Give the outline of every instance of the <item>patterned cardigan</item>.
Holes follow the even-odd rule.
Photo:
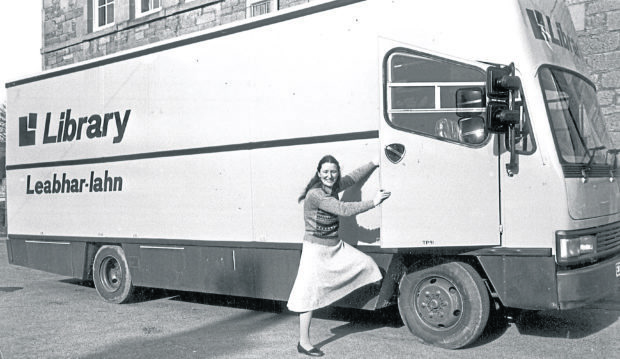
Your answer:
[[[304,201],[305,241],[326,245],[336,245],[339,241],[338,235],[339,223],[339,216],[353,216],[369,210],[373,208],[375,203],[371,200],[356,202],[344,202],[339,200],[338,193],[332,193],[331,188],[323,187],[313,188],[309,190]],[[372,162],[362,166],[351,173],[341,178],[339,191],[343,191],[371,173],[376,167]]]

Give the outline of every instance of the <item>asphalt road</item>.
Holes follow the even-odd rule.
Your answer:
[[[109,304],[100,299],[92,285],[68,278],[8,264],[5,241],[0,238],[0,357],[4,359],[23,358],[193,358],[303,358],[296,351],[298,323],[295,314],[283,310],[284,303],[182,292],[143,290],[135,303],[120,305]],[[394,309],[372,312],[330,308],[318,312],[312,326],[312,335],[315,342],[325,352],[327,358],[598,358],[620,357],[620,323],[620,290],[615,296],[581,309],[562,312],[552,311],[529,313],[511,320],[495,318],[478,342],[466,349],[451,351],[422,344],[410,335]]]

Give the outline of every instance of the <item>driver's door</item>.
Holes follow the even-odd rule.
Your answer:
[[[460,88],[479,88],[484,93],[486,74],[483,64],[465,63],[400,47],[384,49],[383,74],[383,118],[380,125],[381,157],[381,184],[384,189],[392,192],[392,197],[382,204],[381,246],[390,248],[466,246],[481,246],[498,245],[500,240],[498,156],[494,149],[495,136],[485,132],[480,143],[468,143],[461,130],[462,119],[472,115],[484,119],[484,94],[477,109],[468,109],[469,113],[457,115],[456,102],[456,90]]]

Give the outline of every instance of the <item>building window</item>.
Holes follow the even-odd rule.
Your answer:
[[[99,30],[113,25],[114,23],[115,10],[114,6],[115,0],[93,0],[94,4],[94,13],[93,30]]]
[[[135,11],[136,17],[139,17],[151,14],[160,10],[161,10],[161,0],[136,0],[135,3],[136,8]]]
[[[478,88],[483,94],[486,78],[485,72],[480,69],[467,65],[420,54],[395,52],[388,57],[385,80],[385,102],[387,106],[386,113],[388,122],[394,127],[404,131],[442,139],[450,142],[465,143],[460,134],[456,103],[456,93],[459,88]],[[472,114],[483,116],[485,109],[481,103],[479,108],[471,108]]]
[[[247,17],[253,17],[263,15],[271,12],[277,10],[275,0],[248,0],[247,5]]]

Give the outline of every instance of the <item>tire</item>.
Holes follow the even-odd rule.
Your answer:
[[[407,326],[411,333],[427,343],[449,349],[456,349],[461,348],[475,341],[483,331],[488,321],[490,309],[490,300],[486,287],[478,273],[468,264],[460,262],[451,262],[415,272],[406,274],[401,281],[399,291],[398,305],[402,320]]]
[[[107,245],[101,247],[97,252],[94,259],[93,268],[93,282],[98,293],[105,301],[118,304],[127,302],[131,299],[134,288],[132,284],[132,280],[131,275],[123,249],[119,246],[113,246]]]

